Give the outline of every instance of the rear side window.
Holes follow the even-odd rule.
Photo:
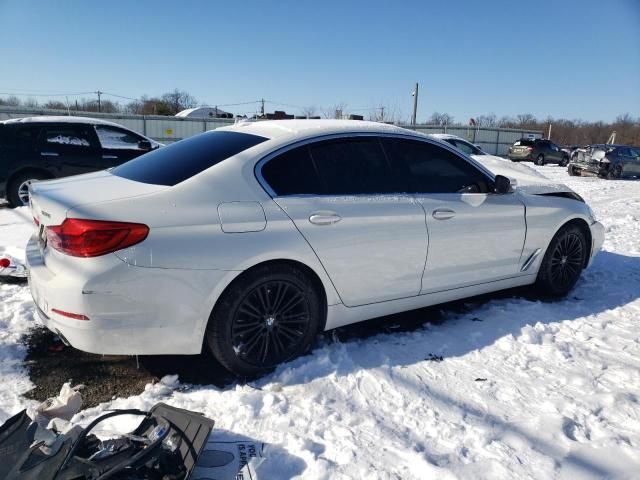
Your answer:
[[[0,126],[0,147],[4,147],[19,151],[29,151],[33,150],[37,143],[37,140],[40,129],[39,127],[31,126]]]
[[[239,153],[267,140],[267,138],[244,133],[224,131],[211,131],[188,138],[166,147],[162,147],[121,165],[111,170],[112,174],[135,181],[150,184],[173,186]]]
[[[401,139],[384,139],[385,148],[394,161],[406,165],[410,193],[487,193],[489,189],[489,180],[486,175],[469,163],[455,154],[439,146],[425,142]]]
[[[324,187],[324,193],[328,195],[340,195],[390,193],[401,191],[395,176],[393,175],[379,140],[374,137],[356,138],[326,141],[310,145],[309,150]]]
[[[262,168],[261,172],[264,179],[278,196],[286,195],[305,194],[322,194],[322,189],[317,172],[313,164],[307,147],[305,146],[290,150],[268,161]]]
[[[45,149],[49,147],[58,148],[63,148],[73,150],[92,147],[92,138],[91,133],[88,127],[78,127],[71,125],[64,125],[60,126],[49,126],[45,127],[40,141],[41,147]]]

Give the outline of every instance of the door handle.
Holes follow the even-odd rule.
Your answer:
[[[55,157],[59,156],[59,154],[55,152],[44,152],[44,151],[39,154],[42,156],[50,156]]]
[[[343,218],[335,212],[316,212],[311,214],[309,218],[310,222],[316,225],[330,225],[338,222]]]
[[[434,210],[432,214],[433,218],[440,220],[444,220],[452,218],[456,215],[456,212],[450,209],[445,208],[442,208]]]
[[[106,154],[101,157],[104,159],[116,159],[119,157],[116,155],[106,155]]]

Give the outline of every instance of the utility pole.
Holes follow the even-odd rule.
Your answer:
[[[98,112],[101,112],[101,94],[104,93],[98,90],[98,91],[94,92],[97,94],[98,100]]]
[[[551,138],[551,135],[552,125],[550,122],[548,132],[548,140],[552,139]]]
[[[411,125],[416,125],[417,112],[418,96],[418,91],[419,85],[417,82],[415,85],[415,89],[413,93],[413,111],[411,119]]]
[[[264,117],[265,113],[265,101],[263,97],[261,100],[261,116]]]
[[[381,111],[381,122],[384,122],[384,111],[385,107],[383,106],[380,107]]]

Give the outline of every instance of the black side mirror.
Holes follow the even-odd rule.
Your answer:
[[[501,194],[512,193],[513,191],[513,187],[512,183],[510,179],[502,175],[496,175],[495,180],[495,185],[494,187],[495,193]]]
[[[150,141],[146,140],[140,140],[138,143],[138,148],[142,150],[150,150],[152,149],[152,145]]]

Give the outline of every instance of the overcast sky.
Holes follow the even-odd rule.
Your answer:
[[[420,82],[418,121],[427,119],[434,111],[448,112],[461,122],[479,114],[514,115],[518,113],[608,121],[625,112],[640,117],[640,0],[432,1],[211,1],[57,1],[0,0],[0,94],[60,93],[69,94],[99,90],[135,98],[145,94],[154,96],[176,88],[188,91],[204,104],[221,105],[266,99],[286,105],[267,104],[267,110],[282,109],[296,113],[294,106],[315,106],[320,111],[344,102],[347,111],[369,115],[366,109],[384,105],[388,111],[405,120],[410,116],[413,84]],[[227,108],[236,113],[255,112],[257,103]]]

